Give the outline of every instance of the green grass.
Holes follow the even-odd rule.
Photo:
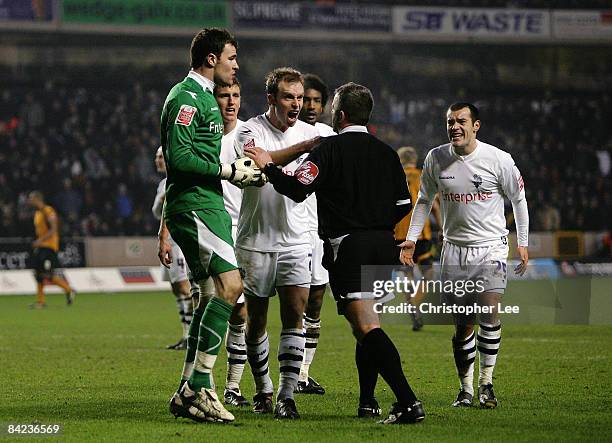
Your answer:
[[[0,423],[60,423],[63,427],[61,441],[174,441],[180,438],[213,442],[282,441],[286,442],[353,441],[535,441],[612,440],[611,362],[612,326],[537,326],[509,325],[504,328],[502,346],[494,381],[500,404],[496,410],[456,409],[449,407],[458,389],[450,346],[451,326],[426,326],[422,332],[413,333],[407,325],[391,324],[384,327],[398,346],[409,381],[424,404],[428,418],[419,425],[388,427],[355,418],[358,398],[357,378],[353,360],[354,343],[344,319],[336,316],[334,303],[327,297],[323,308],[322,336],[311,372],[328,390],[325,396],[298,396],[297,401],[302,420],[282,423],[269,416],[256,416],[247,410],[233,410],[237,421],[232,425],[200,424],[175,419],[168,413],[167,402],[177,384],[184,354],[163,348],[177,340],[180,330],[171,293],[145,293],[139,294],[81,294],[72,308],[65,307],[61,296],[48,296],[49,309],[35,312],[26,308],[33,297],[0,297]],[[275,359],[279,328],[277,299],[270,309],[271,367],[274,383],[279,377]],[[394,399],[381,379],[376,394],[386,410]],[[215,377],[220,386],[225,378],[225,356],[223,351],[216,366]],[[243,379],[242,390],[250,398],[253,394],[253,382],[247,366]]]

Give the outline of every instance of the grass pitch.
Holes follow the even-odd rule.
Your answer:
[[[549,441],[612,440],[611,360],[612,326],[505,326],[494,382],[500,404],[496,410],[456,409],[450,407],[458,388],[450,345],[452,326],[430,326],[414,334],[406,323],[385,325],[385,329],[398,346],[409,381],[425,406],[427,417],[422,424],[391,427],[356,418],[358,395],[353,339],[344,319],[336,315],[333,300],[326,298],[323,310],[321,340],[310,373],[328,389],[324,396],[296,396],[302,420],[282,423],[269,416],[256,416],[248,410],[231,409],[236,416],[235,425],[198,424],[185,420],[176,420],[168,413],[167,402],[178,383],[184,353],[164,349],[165,345],[176,342],[180,332],[173,296],[169,293],[80,294],[74,306],[67,309],[62,296],[48,296],[48,310],[32,311],[27,308],[33,297],[0,297],[0,424],[0,437],[5,437],[8,423],[62,424],[62,435],[46,438],[70,441],[174,441],[182,440],[220,442],[279,441],[288,442],[351,441]],[[270,305],[271,372],[276,385],[279,367],[275,360],[279,328],[277,299]],[[381,378],[376,393],[382,407],[387,411],[394,398]],[[225,379],[226,356],[223,350],[214,372],[220,394]],[[247,365],[242,382],[243,393],[250,398],[255,388]]]

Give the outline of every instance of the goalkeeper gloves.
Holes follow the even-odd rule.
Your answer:
[[[255,164],[253,160],[247,157],[238,158],[234,163],[220,165],[219,177],[226,180],[241,189],[248,186],[256,186],[261,187],[268,181],[266,176]]]

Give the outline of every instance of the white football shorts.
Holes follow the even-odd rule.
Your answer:
[[[210,276],[204,283],[200,285],[200,289],[202,294],[209,298],[215,295],[216,291],[213,280]],[[237,225],[232,225],[232,237],[234,242],[236,241],[237,229]],[[235,303],[238,304],[245,303],[245,299],[244,294],[241,294]]]
[[[482,292],[504,293],[507,283],[507,259],[509,251],[507,239],[504,237],[497,243],[491,245],[475,247],[459,246],[444,240],[440,261],[442,282],[450,281],[454,282],[463,281],[481,281]]]
[[[309,288],[312,280],[311,267],[311,248],[300,248],[289,251],[277,252],[260,252],[236,248],[236,254],[239,265],[243,272],[244,293],[249,296],[266,297],[271,297],[275,295],[275,288],[285,286],[295,286]]]
[[[323,240],[321,240],[316,231],[310,231],[311,242],[312,246],[311,263],[311,269],[312,275],[311,286],[317,286],[329,283],[329,275],[327,270],[323,267],[322,262],[324,251]]]
[[[189,280],[188,274],[189,270],[186,260],[179,246],[170,238],[169,240],[172,245],[172,262],[169,269],[160,264],[161,274],[162,281],[168,281],[173,284],[179,282]]]

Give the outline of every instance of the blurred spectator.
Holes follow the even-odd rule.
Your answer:
[[[19,112],[20,120],[20,127],[22,131],[25,131],[38,128],[44,123],[44,111],[41,104],[33,98],[35,97],[31,92],[25,95],[25,101],[22,105]]]
[[[78,223],[80,220],[81,211],[83,200],[80,193],[73,189],[71,178],[64,178],[63,183],[63,188],[56,195],[54,199],[56,208],[62,215],[72,223]]]
[[[548,201],[538,210],[538,218],[539,224],[537,224],[540,230],[549,231],[555,231],[560,229],[561,225],[561,218],[559,210],[551,205]]]
[[[128,219],[132,216],[133,210],[133,206],[132,201],[128,193],[126,185],[123,183],[118,184],[118,193],[116,202],[117,206],[117,214],[120,218],[124,219]]]

